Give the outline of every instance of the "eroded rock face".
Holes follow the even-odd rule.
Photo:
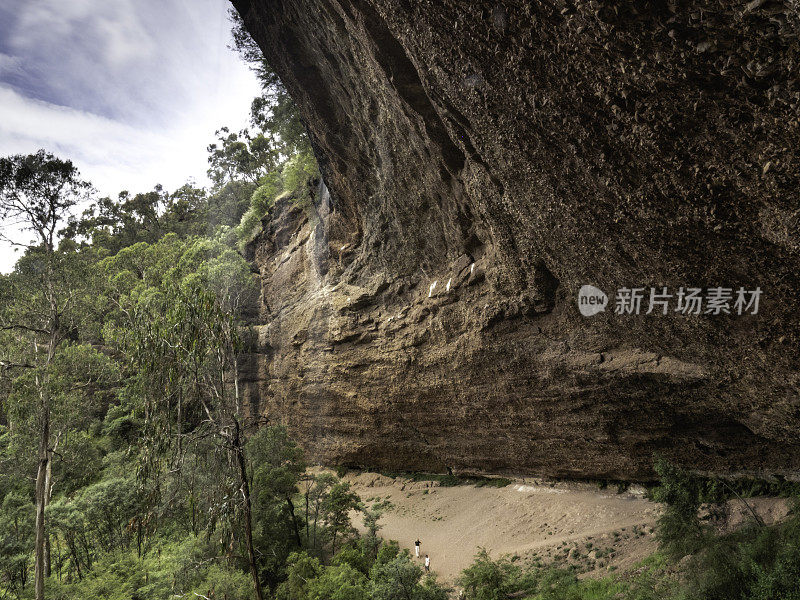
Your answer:
[[[654,451],[703,471],[795,475],[800,466],[798,336],[800,85],[798,4],[788,2],[514,2],[374,0],[234,0],[236,9],[301,108],[331,194],[318,193],[313,210],[282,204],[252,248],[263,286],[258,349],[248,373],[249,391],[260,412],[289,426],[315,461],[399,470],[461,470],[636,479],[649,477]],[[763,289],[758,315],[613,314],[614,292],[621,287],[646,287],[643,311],[651,286]],[[588,283],[612,295],[606,312],[586,318],[577,311],[577,292]]]

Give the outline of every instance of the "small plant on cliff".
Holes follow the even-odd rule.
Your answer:
[[[284,189],[291,194],[297,201],[301,201],[305,194],[308,183],[313,180],[319,177],[319,169],[315,158],[310,148],[298,152],[291,157],[285,164],[283,169]]]
[[[312,199],[309,189],[309,184],[320,176],[316,161],[311,150],[307,149],[296,153],[284,163],[279,171],[274,171],[261,178],[259,187],[252,194],[249,207],[243,216],[237,230],[237,235],[241,246],[252,241],[261,230],[261,221],[273,208],[278,198],[284,196],[292,202],[305,207],[311,205]]]

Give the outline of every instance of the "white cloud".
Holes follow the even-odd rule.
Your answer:
[[[140,17],[145,12],[141,10],[153,8],[145,3],[139,3],[138,10],[134,0],[115,0],[111,2],[101,2],[94,0],[71,0],[65,3],[61,0],[37,0],[19,6],[17,28],[11,39],[13,47],[27,49],[46,49],[56,45],[60,42],[76,35],[85,36],[97,35],[100,46],[95,56],[97,60],[108,62],[112,66],[121,66],[128,61],[150,57],[155,50],[155,43]]]
[[[0,77],[19,74],[22,70],[20,58],[0,52]]]
[[[165,3],[158,0],[35,0],[20,5],[0,62],[0,155],[34,152],[42,147],[75,163],[84,178],[92,182],[102,195],[114,196],[123,189],[135,192],[150,190],[157,182],[172,190],[191,179],[206,185],[207,145],[213,141],[214,130],[225,124],[235,128],[246,126],[250,102],[260,91],[255,77],[227,46],[230,39],[226,0],[195,0],[191,3]],[[0,271],[7,271],[17,258],[4,247],[0,247]]]

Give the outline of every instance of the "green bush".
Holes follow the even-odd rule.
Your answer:
[[[659,519],[657,536],[665,555],[674,560],[690,554],[685,575],[685,583],[680,591],[685,597],[706,600],[782,600],[800,598],[800,518],[796,501],[786,522],[767,526],[755,518],[733,532],[718,534],[698,516],[701,505],[709,501],[723,502],[734,493],[734,488],[724,482],[699,478],[663,460],[657,460],[655,466],[662,482],[653,492],[653,498],[666,504],[663,514]]]
[[[306,185],[309,181],[319,177],[319,171],[316,160],[310,148],[298,152],[288,160],[283,169],[284,185],[284,189],[297,197],[302,196]]]
[[[787,600],[800,598],[800,515],[795,508],[787,522],[769,526],[751,523],[732,533],[710,538],[704,547],[695,554],[689,564],[688,573],[688,584],[692,597],[710,600],[769,600],[776,599]]]
[[[677,559],[697,551],[706,540],[707,532],[697,515],[701,504],[701,488],[700,481],[690,473],[662,459],[657,459],[654,468],[660,477],[661,485],[653,490],[652,497],[658,502],[666,504],[664,511],[659,518],[657,535],[661,549],[670,557]]]
[[[470,599],[479,600],[501,600],[511,593],[518,591],[522,574],[521,568],[513,564],[506,557],[493,562],[486,549],[481,548],[475,557],[473,564],[463,571],[458,581],[459,585],[465,589]]]
[[[370,574],[370,599],[375,600],[447,600],[447,589],[438,585],[432,577],[428,577],[423,580],[423,570],[412,561],[408,552],[396,553],[389,561],[378,560],[372,568]]]
[[[328,566],[319,577],[309,582],[307,596],[308,600],[369,600],[366,577],[348,564]]]
[[[294,202],[307,203],[309,199],[306,187],[309,182],[319,177],[319,170],[314,155],[310,148],[304,148],[296,153],[284,163],[280,170],[275,170],[262,177],[259,181],[259,185],[252,194],[249,207],[245,212],[236,231],[240,247],[252,241],[261,230],[261,221],[273,208],[277,199],[283,196],[291,197]]]

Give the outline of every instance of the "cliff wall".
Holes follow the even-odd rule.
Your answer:
[[[327,185],[309,209],[280,205],[252,249],[263,280],[257,346],[246,374],[246,387],[257,410],[289,426],[315,461],[385,469],[530,473],[555,476],[636,479],[649,477],[654,451],[707,472],[795,475],[800,467],[799,285],[800,261],[800,61],[797,2],[682,2],[381,0],[234,0],[234,6],[301,109]],[[650,287],[676,292],[682,287],[762,289],[758,314],[681,314],[674,296],[667,312],[647,310]],[[578,289],[588,283],[610,295],[607,311],[587,318],[578,311]],[[621,288],[646,288],[640,315],[614,314],[614,293]]]

